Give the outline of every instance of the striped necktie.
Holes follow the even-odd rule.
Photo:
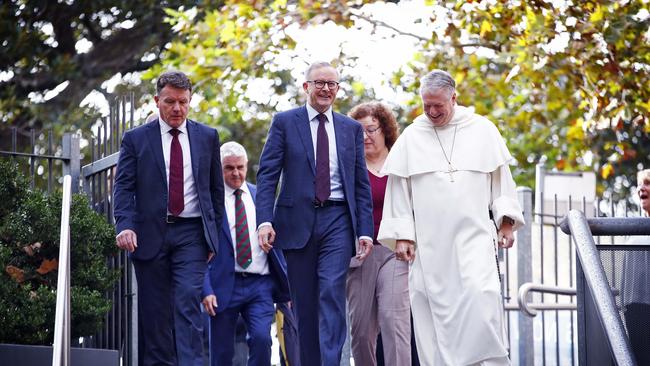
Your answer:
[[[234,191],[235,197],[235,217],[236,223],[235,227],[236,235],[236,259],[237,263],[241,268],[245,269],[252,263],[252,257],[250,239],[248,227],[248,221],[244,204],[241,196],[243,192],[240,188]]]

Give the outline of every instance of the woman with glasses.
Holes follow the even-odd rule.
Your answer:
[[[349,116],[361,123],[364,129],[364,143],[365,157],[372,194],[374,227],[374,248],[368,257],[362,262],[352,259],[347,281],[347,297],[350,311],[351,327],[351,345],[353,357],[356,365],[377,365],[376,349],[377,345],[377,336],[381,332],[385,365],[411,365],[411,337],[410,308],[408,292],[408,262],[396,260],[394,252],[388,248],[381,245],[376,239],[382,215],[384,195],[388,177],[381,172],[385,160],[398,135],[398,125],[390,109],[381,103],[372,102],[358,105],[349,112]]]

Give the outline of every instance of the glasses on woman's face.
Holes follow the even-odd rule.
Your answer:
[[[365,133],[370,136],[374,135],[375,134],[379,131],[380,131],[380,127],[378,126],[373,126],[375,127],[370,127],[364,128]]]
[[[324,88],[325,85],[327,85],[329,89],[334,89],[338,87],[339,83],[340,82],[334,81],[314,80],[309,80],[307,82],[309,83],[313,83],[316,88],[320,89]]]

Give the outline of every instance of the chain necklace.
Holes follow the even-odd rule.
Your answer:
[[[458,124],[456,124],[454,129],[454,133],[450,152],[449,157],[447,155],[444,149],[438,134],[436,127],[434,125],[434,131],[437,138],[437,140],[445,158],[448,164],[448,169],[446,173],[449,174],[450,180],[450,182],[454,182],[453,173],[457,171],[457,170],[453,168],[451,161],[451,159],[453,155],[454,148],[457,129]]]

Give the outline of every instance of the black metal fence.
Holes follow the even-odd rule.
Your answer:
[[[109,116],[101,120],[86,134],[64,133],[60,141],[56,141],[52,129],[40,132],[33,130],[25,132],[12,128],[10,133],[11,139],[0,143],[0,157],[16,160],[25,175],[29,177],[31,189],[41,189],[49,193],[59,189],[63,175],[71,175],[73,192],[83,191],[87,195],[94,210],[105,216],[107,222],[113,224],[112,205],[112,188],[119,149],[123,132],[134,126],[135,98],[131,95],[116,98],[111,101]],[[105,295],[112,300],[113,307],[105,316],[103,329],[95,335],[85,338],[78,343],[74,342],[76,346],[119,350],[123,365],[137,365],[137,304],[135,298],[136,285],[134,273],[129,259],[125,252],[121,252],[118,256],[108,259],[108,265],[112,268],[120,268],[121,277],[113,290]],[[82,166],[82,162],[88,163]]]

